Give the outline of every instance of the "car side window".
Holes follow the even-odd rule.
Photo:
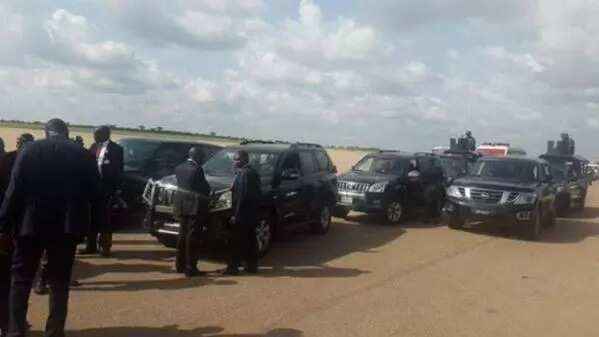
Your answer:
[[[309,175],[314,173],[318,171],[316,165],[314,157],[311,152],[307,151],[301,151],[299,154],[301,166],[302,171],[304,175]]]
[[[315,155],[320,171],[325,172],[329,172],[332,170],[332,166],[333,166],[327,154],[323,151],[317,151],[316,150]]]
[[[300,172],[301,174],[301,168],[300,161],[298,153],[292,152],[294,153],[288,153],[283,163],[282,168],[283,171],[288,170],[296,170]]]
[[[184,160],[185,155],[181,153],[181,150],[174,146],[170,144],[166,144],[157,150],[152,161],[152,168],[154,172],[157,177],[161,177],[172,174],[174,170],[174,168]]]

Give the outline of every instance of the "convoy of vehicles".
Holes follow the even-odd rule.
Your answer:
[[[543,227],[553,226],[556,216],[554,206],[556,195],[550,165],[545,160],[513,157],[498,158],[490,157],[485,157],[478,160],[469,176],[457,179],[447,190],[447,202],[444,210],[447,215],[449,227],[456,229],[462,228],[467,224],[473,222],[486,222],[500,220],[502,224],[509,223],[516,224],[524,230],[528,239],[536,240],[539,236]]]
[[[439,215],[444,201],[444,181],[441,163],[437,157],[429,153],[415,153],[382,151],[368,154],[353,167],[351,171],[339,176],[338,187],[339,196],[336,213],[341,217],[346,216],[351,210],[368,213],[381,213],[389,224],[396,224],[401,222],[407,212],[416,209],[425,209],[429,215],[435,217]]]
[[[249,153],[250,163],[260,174],[262,185],[262,201],[259,213],[260,220],[256,232],[259,254],[264,255],[269,249],[276,234],[294,227],[308,225],[315,233],[322,234],[328,232],[331,222],[331,215],[337,199],[337,184],[336,169],[324,148],[318,145],[299,143],[294,144],[274,142],[244,142],[240,145],[226,147],[217,153],[203,165],[206,178],[212,188],[209,219],[204,237],[204,244],[217,244],[226,240],[229,234],[232,202],[231,186],[234,178],[233,157],[237,151],[243,149]],[[169,247],[175,247],[180,225],[173,217],[173,195],[177,189],[175,176],[169,175],[157,181],[149,180],[143,194],[148,207],[148,211],[145,222],[150,231],[160,242]]]
[[[256,232],[260,256],[267,253],[276,234],[296,226],[309,225],[315,233],[325,234],[329,229],[332,215],[345,218],[350,211],[380,214],[388,224],[399,224],[408,213],[421,210],[431,217],[445,214],[449,227],[456,229],[478,222],[493,222],[497,220],[515,224],[524,229],[528,239],[536,240],[544,227],[553,226],[557,214],[563,215],[571,208],[583,208],[589,181],[584,173],[594,169],[582,158],[547,147],[549,151],[539,159],[525,158],[526,152],[505,143],[483,143],[474,150],[474,137],[451,139],[450,147],[436,147],[432,153],[411,153],[399,151],[380,151],[367,154],[347,172],[336,176],[337,170],[323,147],[313,144],[254,141],[224,148],[203,144],[209,160],[202,165],[211,188],[209,218],[205,229],[204,244],[218,244],[228,239],[232,202],[230,187],[234,179],[233,156],[239,149],[249,152],[251,165],[259,172],[262,182],[263,198],[259,211],[259,222]],[[142,196],[147,208],[144,224],[159,241],[169,247],[175,247],[180,226],[173,215],[173,195],[177,192],[176,179],[172,173],[175,166],[184,160],[189,147],[196,144],[126,139],[119,142],[124,147],[127,174],[126,183],[132,195],[138,193],[141,185],[145,185]],[[561,142],[556,148],[567,148]]]

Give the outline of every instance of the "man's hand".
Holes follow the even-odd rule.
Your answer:
[[[235,218],[237,217],[233,216],[230,218],[230,223],[234,225],[235,224],[236,224],[237,219]]]
[[[13,239],[10,235],[4,234],[0,234],[0,255],[7,255],[11,254],[14,248],[14,244]]]

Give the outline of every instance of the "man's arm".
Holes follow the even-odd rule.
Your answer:
[[[18,213],[23,208],[24,202],[23,192],[24,176],[23,172],[26,166],[26,162],[30,152],[25,148],[18,155],[14,165],[10,179],[10,182],[4,196],[3,202],[0,208],[0,234],[11,235],[13,234],[15,229],[14,227]]]
[[[239,218],[241,211],[242,205],[246,202],[247,192],[247,172],[243,171],[238,173],[237,177],[235,178],[234,189],[233,193],[237,196],[236,203],[233,210],[233,218],[235,221]]]
[[[85,182],[87,186],[90,207],[91,211],[91,225],[94,231],[101,232],[105,231],[108,225],[107,212],[104,211],[105,208],[103,204],[105,201],[102,195],[101,182],[99,173],[96,166],[96,163],[93,156],[87,153],[86,154],[83,159],[83,173],[85,178]]]

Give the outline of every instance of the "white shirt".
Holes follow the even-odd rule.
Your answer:
[[[101,146],[99,154],[97,158],[97,164],[100,175],[102,175],[102,165],[106,163],[107,165],[108,163],[109,162],[105,162],[104,158],[105,158],[107,151],[107,147],[110,142],[110,140],[107,141],[102,143],[101,143],[100,147]]]

